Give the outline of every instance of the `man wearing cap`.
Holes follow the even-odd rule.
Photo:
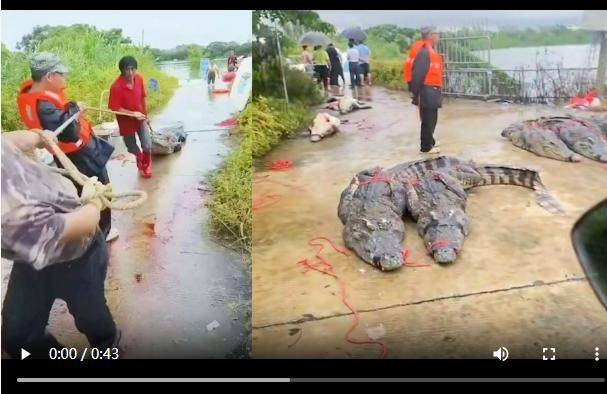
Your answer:
[[[49,358],[49,350],[63,348],[52,335],[45,333],[51,308],[57,297],[65,301],[79,331],[86,335],[90,345],[102,351],[109,347],[111,353],[117,353],[120,333],[106,304],[104,285],[109,257],[105,239],[98,226],[102,204],[98,198],[89,199],[85,204],[80,202],[75,187],[70,181],[47,166],[28,159],[24,153],[46,145],[40,133],[47,133],[47,137],[53,138],[48,131],[37,130],[33,131],[15,131],[2,133],[1,160],[1,245],[2,257],[13,261],[2,310],[2,326],[1,331],[2,349],[14,358],[19,358],[22,348],[31,353],[33,358]],[[94,187],[92,183],[85,186],[85,194],[89,195],[89,186]]]
[[[63,94],[66,87],[66,76],[69,70],[58,57],[51,53],[41,52],[33,55],[30,59],[30,66],[32,79],[24,82],[21,86],[18,96],[18,104],[22,120],[29,129],[43,129],[53,131],[74,115],[85,110],[83,105],[67,100]],[[57,145],[83,174],[89,177],[96,176],[101,183],[108,184],[109,180],[106,165],[113,151],[113,147],[93,134],[92,127],[81,114],[76,119],[70,123],[58,137]],[[99,225],[108,242],[118,238],[118,230],[111,228],[111,210],[107,208],[101,212]],[[82,190],[82,186],[74,182],[79,194]],[[63,167],[59,161],[55,156],[55,162],[58,167]]]
[[[439,36],[434,27],[424,27],[421,30],[422,38],[421,42],[417,42],[412,46],[404,72],[405,80],[410,79],[409,87],[412,95],[412,103],[418,106],[421,121],[420,142],[420,153],[440,153],[439,144],[433,137],[438,117],[438,110],[442,105],[442,77],[444,65],[442,57],[434,48],[439,40]]]

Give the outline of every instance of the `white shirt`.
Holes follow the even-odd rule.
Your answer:
[[[347,58],[348,62],[358,62],[360,61],[360,57],[358,49],[355,47],[351,47],[353,48],[349,48],[347,52]]]

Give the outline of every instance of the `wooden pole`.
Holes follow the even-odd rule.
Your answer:
[[[597,73],[596,87],[600,95],[604,95],[606,92],[606,84],[605,82],[607,74],[607,31],[600,31],[600,46],[599,59]]]
[[[277,45],[278,49],[279,65],[281,72],[282,79],[285,98],[286,103],[288,106],[289,102],[288,93],[287,89],[285,76],[282,61],[282,57],[279,39],[278,40],[278,35],[275,27],[274,31]]]

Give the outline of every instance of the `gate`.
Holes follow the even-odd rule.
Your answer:
[[[443,94],[450,96],[487,99],[492,98],[498,98],[527,103],[551,103],[584,93],[593,86],[597,68],[567,68],[557,65],[544,65],[538,62],[533,68],[504,69],[495,68],[491,64],[491,39],[489,35],[466,36],[442,36],[437,46],[437,51],[443,56],[445,67],[443,78]]]
[[[441,33],[441,39],[437,46],[437,50],[443,57],[445,68],[443,78],[443,94],[448,95],[487,99],[491,94],[493,81],[491,64],[491,39],[489,35],[469,36],[445,36]]]

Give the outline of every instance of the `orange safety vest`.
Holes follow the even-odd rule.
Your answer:
[[[413,44],[409,53],[409,57],[405,65],[403,76],[405,82],[410,83],[412,79],[412,67],[415,59],[420,50],[424,47],[428,50],[430,58],[430,65],[423,84],[429,86],[443,87],[442,78],[444,65],[442,56],[432,48],[432,46],[425,41],[419,40]]]
[[[412,69],[413,63],[419,51],[424,45],[425,41],[421,40],[417,40],[411,47],[409,52],[409,56],[407,61],[405,64],[403,72],[403,80],[408,83],[411,83],[412,77]]]
[[[33,80],[28,80],[21,85],[17,101],[21,117],[25,124],[30,129],[42,129],[37,109],[38,100],[43,100],[51,103],[57,108],[64,111],[68,103],[63,94],[49,91],[30,93],[29,91],[33,84]],[[80,125],[80,139],[75,142],[58,142],[58,146],[63,152],[67,154],[75,152],[79,150],[89,142],[92,131],[91,125],[81,116],[79,119]],[[51,153],[53,152],[47,148]]]

